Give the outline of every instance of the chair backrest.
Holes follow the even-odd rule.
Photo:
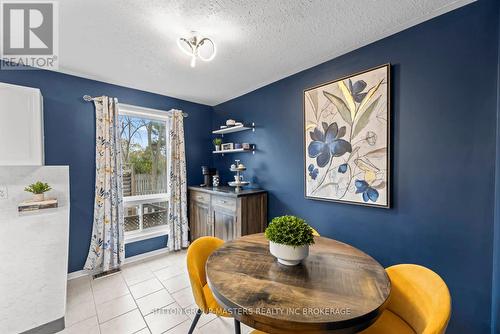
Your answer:
[[[315,229],[311,227],[312,231],[313,231],[313,235],[316,236],[318,236],[319,238],[320,235]]]
[[[401,264],[387,268],[386,270],[391,280],[391,295],[390,295],[387,308],[408,323],[416,333],[429,334],[444,334],[451,315],[451,299],[449,291],[446,284],[439,275],[427,268],[418,265],[408,264]]]
[[[196,303],[200,309],[206,313],[208,313],[209,309],[203,292],[203,288],[207,283],[205,267],[206,262],[211,253],[221,246],[225,242],[218,238],[205,236],[197,239],[189,246],[187,253],[187,266],[192,289],[193,295]]]

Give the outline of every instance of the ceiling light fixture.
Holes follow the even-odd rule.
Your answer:
[[[209,38],[200,36],[197,32],[191,31],[191,37],[187,38],[180,37],[177,41],[178,47],[186,54],[191,57],[190,65],[193,69],[196,65],[197,58],[207,62],[213,60],[216,54],[216,47],[214,42]],[[211,48],[208,47],[211,46]]]

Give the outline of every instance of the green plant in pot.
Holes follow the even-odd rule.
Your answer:
[[[215,138],[213,141],[213,143],[215,147],[215,151],[219,151],[221,150],[222,140],[221,138]]]
[[[24,191],[29,192],[33,194],[33,200],[38,202],[44,200],[44,194],[52,189],[51,186],[46,183],[40,182],[42,181],[38,181],[34,183],[29,185],[30,186],[25,187]]]
[[[270,242],[270,252],[277,258],[279,263],[290,266],[297,265],[309,255],[309,245],[315,244],[314,243],[313,229],[307,224],[305,220],[295,216],[285,215],[287,216],[274,217],[265,231],[265,236]]]

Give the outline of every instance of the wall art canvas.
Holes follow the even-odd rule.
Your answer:
[[[389,208],[390,204],[390,132],[390,65],[386,64],[372,69],[304,90],[305,193],[306,198]]]

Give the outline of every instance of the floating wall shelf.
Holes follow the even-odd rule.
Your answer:
[[[235,153],[243,153],[250,152],[255,153],[255,149],[245,149],[242,148],[238,149],[233,149],[227,150],[213,151],[213,154],[218,154]]]
[[[212,134],[218,134],[222,135],[230,133],[238,132],[242,131],[249,130],[255,131],[255,126],[253,122],[251,126],[247,126],[243,125],[229,127],[217,130],[212,131]]]

